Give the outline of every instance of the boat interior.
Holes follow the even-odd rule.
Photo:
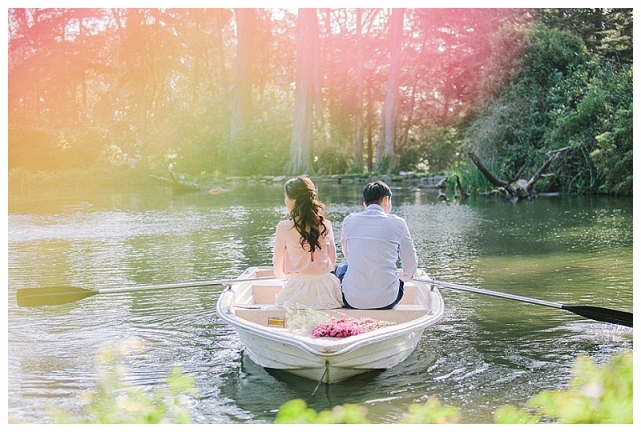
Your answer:
[[[231,305],[237,317],[260,325],[272,327],[286,327],[286,321],[287,311],[283,308],[274,305],[275,296],[282,286],[278,281],[260,281],[235,286],[235,302]],[[343,308],[339,309],[322,310],[330,315],[339,317],[344,314],[354,318],[369,318],[393,322],[398,324],[411,321],[430,313],[431,305],[431,296],[418,288],[414,282],[407,282],[405,286],[405,292],[401,302],[392,310],[360,310]]]

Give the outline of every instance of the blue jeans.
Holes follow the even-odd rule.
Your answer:
[[[383,310],[388,309],[392,309],[399,303],[402,298],[404,294],[404,282],[399,279],[399,289],[397,299],[387,306],[379,308],[371,308],[374,309],[378,309]],[[333,272],[341,282],[342,286],[342,281],[345,274],[349,265],[345,264],[336,267]],[[345,308],[353,309],[357,309],[348,304],[345,298],[344,293],[342,293],[343,302]]]

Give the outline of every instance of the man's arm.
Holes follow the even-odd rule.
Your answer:
[[[403,281],[411,280],[418,267],[418,260],[416,250],[411,236],[405,220],[401,220],[402,224],[401,235],[399,241],[399,254],[403,271],[401,277]]]
[[[348,253],[347,248],[347,238],[348,222],[349,214],[343,221],[341,229],[341,246],[344,258],[346,261]]]

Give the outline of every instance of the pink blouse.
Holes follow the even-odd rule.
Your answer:
[[[302,248],[300,242],[301,237],[291,220],[287,220],[279,222],[276,228],[273,257],[272,262],[274,266],[274,272],[277,278],[286,278],[291,274],[295,273],[306,274],[324,274],[334,270],[336,259],[336,247],[334,241],[334,236],[330,220],[325,219],[324,222],[327,229],[325,236],[318,239],[322,249],[316,249],[313,255],[313,262],[311,259],[311,255],[306,244],[307,251]]]

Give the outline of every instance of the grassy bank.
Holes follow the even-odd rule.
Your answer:
[[[116,188],[132,186],[147,185],[153,183],[153,179],[149,176],[150,172],[146,170],[134,169],[122,166],[115,166],[111,167],[94,167],[83,170],[37,171],[31,171],[23,169],[11,169],[8,174],[8,188],[10,194],[24,192],[34,189],[51,188],[62,188],[80,185],[92,185],[98,187],[111,187]]]
[[[131,168],[124,165],[119,166],[91,167],[84,170],[38,171],[30,171],[23,169],[11,169],[8,174],[8,186],[9,194],[25,193],[34,190],[67,188],[82,185],[89,185],[100,188],[122,189],[141,186],[149,186],[161,184],[168,185],[174,184],[167,170],[157,170],[141,168]],[[391,184],[405,184],[423,187],[432,187],[441,180],[443,176],[435,176],[427,174],[407,173],[403,175],[380,175],[376,173],[366,173],[362,174],[353,174],[322,176],[310,175],[316,182],[351,183],[366,183],[370,181],[379,179]],[[205,190],[215,187],[225,187],[240,183],[263,182],[283,182],[291,176],[264,176],[226,177],[218,174],[204,173],[196,176],[187,174],[175,173],[181,185],[188,185]]]

